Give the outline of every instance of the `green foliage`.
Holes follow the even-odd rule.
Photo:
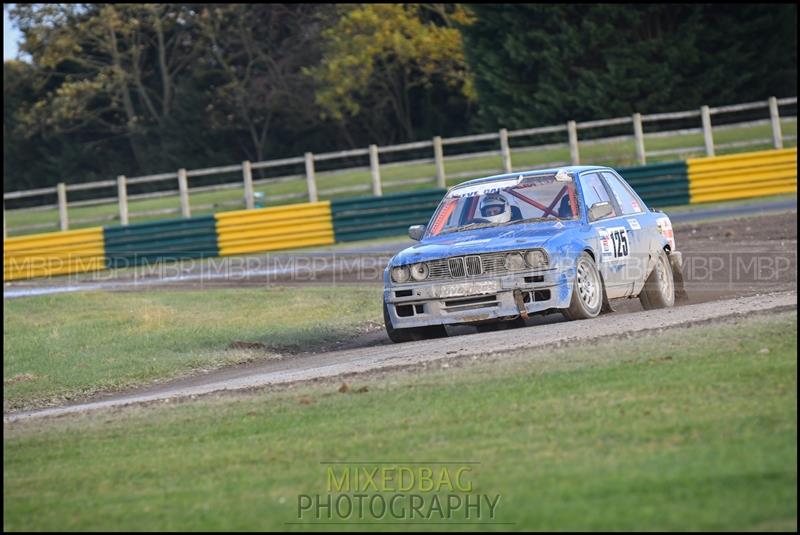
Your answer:
[[[14,164],[7,175],[15,176],[27,164],[42,185],[65,180],[72,182],[121,174],[132,175],[285,155],[287,144],[280,139],[299,137],[314,117],[313,90],[300,68],[315,61],[318,37],[327,8],[292,5],[236,5],[126,4],[80,5],[69,4],[17,5],[10,12],[26,38],[21,49],[32,57],[32,98],[10,110],[6,105],[5,126],[15,134],[14,145],[34,145],[39,138],[54,139],[59,149],[47,152],[59,162],[54,173],[34,158]],[[75,176],[66,175],[74,166]]]
[[[4,189],[7,190],[34,186],[37,182],[34,174],[30,173],[26,164],[31,161],[40,161],[45,155],[42,150],[42,140],[30,138],[30,142],[26,143],[17,138],[24,129],[17,112],[31,107],[34,102],[35,69],[27,63],[13,60],[4,62],[4,134],[3,138],[4,150]]]
[[[168,171],[180,167],[193,168],[335,150],[458,135],[502,127],[515,128],[624,115],[634,111],[653,112],[797,95],[795,5],[602,5],[318,4],[14,4],[8,12],[25,37],[20,48],[32,62],[6,62],[4,69],[4,186],[10,190]]]
[[[278,127],[296,137],[313,126],[317,119],[316,109],[308,104],[314,100],[312,80],[302,73],[303,66],[318,61],[320,44],[319,35],[321,22],[331,12],[331,6],[302,4],[252,4],[240,5],[228,4],[202,10],[198,20],[199,33],[209,44],[210,64],[202,74],[208,104],[205,109],[212,129],[240,137],[248,158],[257,161],[263,160],[268,152],[270,134]]]
[[[463,27],[466,55],[474,73],[482,127],[518,128],[557,123],[571,119],[584,120],[624,115],[634,112],[652,112],[763,99],[769,96],[796,96],[796,6],[790,5],[763,7],[759,5],[486,5],[470,5],[476,21]]]
[[[448,88],[464,99],[472,98],[471,80],[464,58],[460,31],[452,26],[449,20],[467,22],[467,15],[460,6],[453,6],[450,13],[441,9],[442,20],[438,23],[423,21],[423,6],[411,4],[364,4],[343,7],[337,23],[322,34],[326,44],[326,53],[321,63],[308,71],[318,83],[317,101],[330,116],[337,120],[375,117],[365,123],[378,141],[385,142],[395,139],[413,140],[420,123],[424,123],[424,114],[415,114],[421,94],[433,91],[434,85]],[[386,117],[392,117],[387,124]]]

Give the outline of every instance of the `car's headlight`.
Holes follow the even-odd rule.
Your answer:
[[[410,276],[409,270],[407,266],[398,266],[391,269],[391,277],[394,282],[398,283],[402,283],[408,281]]]
[[[525,269],[525,261],[520,253],[508,253],[505,258],[505,266],[508,271],[516,271]]]
[[[428,264],[424,263],[418,263],[411,266],[410,273],[412,278],[417,281],[421,281],[426,279],[429,275],[429,268]]]
[[[544,252],[540,250],[531,250],[526,252],[525,256],[525,260],[529,267],[533,268],[544,267],[547,263],[547,258]]]

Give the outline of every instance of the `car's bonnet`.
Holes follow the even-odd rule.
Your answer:
[[[430,237],[415,245],[399,252],[390,262],[390,266],[400,265],[462,255],[524,249],[536,247],[546,247],[547,242],[580,225],[579,221],[560,221],[551,223],[520,224],[497,227],[488,227]]]

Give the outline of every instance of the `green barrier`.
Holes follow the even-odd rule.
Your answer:
[[[106,259],[106,267],[112,268],[125,267],[171,260],[212,257],[219,256],[219,250],[216,229],[216,221],[213,215],[190,218],[166,220],[125,226],[105,227],[103,231]]]
[[[427,223],[446,192],[444,189],[433,189],[376,197],[369,197],[331,201],[331,208],[336,241],[349,241],[404,234],[410,225]]]
[[[616,169],[620,174],[649,206],[658,207],[689,204],[689,191],[688,168],[686,162],[676,161],[649,165]]]

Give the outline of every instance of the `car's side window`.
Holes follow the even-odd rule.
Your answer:
[[[581,182],[584,200],[587,212],[595,203],[602,202],[609,202],[612,207],[612,213],[605,217],[613,217],[617,215],[614,206],[604,185],[600,177],[599,173],[590,173],[581,176]]]
[[[602,174],[610,187],[623,214],[626,215],[641,213],[644,211],[643,207],[638,198],[622,180],[613,173],[607,172],[603,172]]]

